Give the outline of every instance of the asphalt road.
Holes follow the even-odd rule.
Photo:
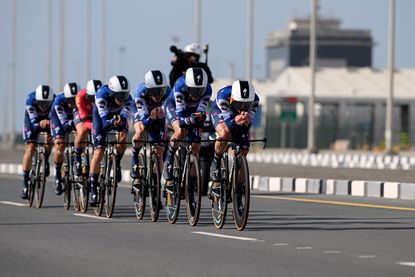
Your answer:
[[[183,210],[176,225],[169,224],[162,213],[159,222],[153,223],[147,218],[140,222],[136,220],[128,187],[123,185],[119,190],[116,208],[112,219],[80,216],[72,210],[64,211],[60,197],[54,195],[51,183],[47,184],[44,206],[40,209],[16,206],[24,202],[18,198],[20,191],[20,178],[0,176],[0,276],[211,276],[415,276],[415,201],[316,195],[272,194],[252,195],[250,218],[246,230],[241,233],[234,228],[230,215],[224,229],[216,230],[212,224],[207,198],[203,199],[202,217],[197,227],[188,226]]]

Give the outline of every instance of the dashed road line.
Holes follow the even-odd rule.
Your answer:
[[[90,218],[104,220],[112,220],[109,218],[105,217],[101,217],[92,215],[84,214],[73,213],[74,216],[84,217],[86,218]]]
[[[309,250],[313,248],[311,247],[308,246],[304,247],[297,247],[298,250]]]
[[[323,252],[326,254],[338,254],[342,253],[342,251],[334,250],[328,250]]]
[[[275,243],[272,245],[277,246],[287,246],[290,244],[286,243]]]
[[[363,259],[369,259],[376,258],[376,256],[374,255],[359,255],[358,258]]]
[[[415,262],[397,262],[397,264],[407,266],[415,267]]]
[[[220,234],[212,233],[208,232],[194,231],[190,233],[203,235],[217,237],[231,239],[246,241],[257,241],[259,240],[255,238],[245,237],[233,236]]]
[[[22,203],[7,201],[0,201],[1,204],[16,206],[27,206],[26,204]]]

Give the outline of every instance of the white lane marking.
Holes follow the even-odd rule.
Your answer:
[[[272,245],[277,246],[286,246],[289,244],[287,243],[275,243]]]
[[[359,255],[358,258],[365,259],[376,258],[376,256],[374,255]]]
[[[92,215],[85,214],[81,214],[73,213],[73,215],[81,217],[91,218],[95,219],[106,220],[110,220],[110,218],[104,217],[100,217]]]
[[[312,247],[297,247],[298,250],[307,250],[312,249]]]
[[[415,267],[415,262],[397,262],[397,264],[407,266]]]
[[[14,202],[8,201],[0,201],[1,204],[3,204],[17,206],[27,206],[26,204]]]
[[[326,254],[338,254],[342,253],[342,251],[334,250],[330,250],[323,252]]]
[[[255,238],[243,237],[235,236],[225,235],[213,233],[197,231],[196,231],[191,232],[191,233],[203,235],[217,237],[232,239],[238,240],[249,241],[256,241],[259,240]]]

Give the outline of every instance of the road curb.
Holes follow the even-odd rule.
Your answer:
[[[253,191],[264,192],[306,193],[353,196],[364,197],[380,197],[394,199],[415,200],[415,183],[386,182],[363,180],[348,180],[326,179],[300,178],[276,177],[271,177],[255,175],[251,175],[250,180],[251,188]],[[21,164],[14,164],[0,163],[0,174],[4,174],[17,175],[22,174],[22,168]],[[129,170],[122,170],[123,182],[132,182],[129,174]],[[51,170],[51,175],[54,176],[54,170]]]
[[[251,182],[251,190],[261,192],[274,192],[297,193],[308,193],[332,195],[352,196],[361,197],[380,197],[394,199],[415,200],[415,183],[383,182],[379,181],[359,180],[345,180],[327,179],[299,178],[271,177],[252,175],[250,180]]]

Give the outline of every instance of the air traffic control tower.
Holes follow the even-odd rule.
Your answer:
[[[372,67],[372,52],[373,42],[370,30],[341,29],[341,20],[333,18],[319,18],[317,25],[317,67]],[[290,21],[286,30],[271,32],[268,36],[265,44],[266,50],[266,64],[267,66],[266,77],[270,79],[274,79],[287,67],[309,66],[309,19],[294,19]]]

